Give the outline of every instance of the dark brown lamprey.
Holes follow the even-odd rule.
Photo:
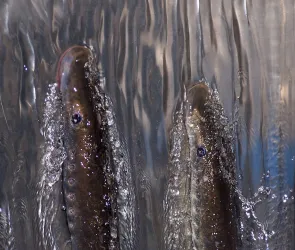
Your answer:
[[[238,196],[236,190],[236,165],[233,133],[225,116],[217,91],[213,91],[205,82],[189,83],[185,92],[185,101],[181,103],[180,111],[176,115],[175,126],[172,133],[171,148],[171,162],[168,168],[169,182],[164,206],[166,215],[165,224],[165,249],[200,249],[204,250],[213,249],[235,250],[240,249],[241,243],[239,227],[239,217]]]
[[[115,188],[108,177],[111,176],[109,165],[109,149],[104,139],[104,128],[101,120],[101,116],[95,111],[95,107],[93,99],[93,91],[89,77],[86,77],[89,69],[87,64],[92,56],[91,50],[83,46],[74,46],[65,51],[61,57],[58,65],[57,80],[62,95],[64,128],[64,144],[67,154],[67,158],[64,164],[63,173],[63,187],[65,204],[69,230],[71,235],[72,249],[82,250],[95,249],[118,249],[118,240],[116,234],[113,239],[111,232],[114,219],[114,206],[112,196],[115,192]]]

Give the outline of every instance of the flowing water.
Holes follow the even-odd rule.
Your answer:
[[[222,113],[227,119],[226,128],[230,128],[235,157],[234,163],[238,182],[235,189],[239,199],[242,249],[295,249],[294,201],[295,119],[294,106],[295,82],[295,3],[290,0],[225,0],[221,1],[203,0],[190,1],[152,0],[1,0],[0,5],[0,225],[0,249],[70,249],[69,239],[61,190],[61,166],[66,156],[61,141],[63,131],[60,122],[60,105],[55,82],[57,63],[63,51],[75,44],[86,44],[92,47],[98,61],[104,79],[103,83],[111,113],[107,120],[112,136],[112,147],[117,158],[121,155],[125,156],[123,163],[117,160],[119,178],[121,182],[121,199],[128,192],[130,208],[120,212],[130,218],[126,225],[126,250],[130,237],[135,244],[135,249],[146,250],[165,249],[166,230],[164,225],[166,208],[174,204],[165,204],[172,156],[183,138],[183,131],[178,132],[177,105],[185,101],[184,88],[186,83],[205,79],[210,85],[222,106]],[[177,204],[171,209],[181,214],[181,205]]]

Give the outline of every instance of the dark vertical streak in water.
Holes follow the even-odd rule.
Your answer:
[[[126,52],[126,46],[128,46],[126,43],[126,35],[125,30],[127,23],[126,16],[124,15],[125,16],[121,16],[119,26],[119,36],[118,53],[118,60],[116,64],[117,72],[117,79],[119,80],[118,84],[120,85],[121,81],[124,76],[123,67],[125,58],[127,57]]]
[[[216,33],[213,23],[212,9],[211,11],[212,6],[212,2],[213,1],[209,0],[208,4],[208,8],[209,14],[208,13],[209,21],[210,33],[211,43],[213,47],[217,50],[218,50],[216,38]],[[223,0],[222,2],[222,7],[223,5]]]
[[[191,70],[190,60],[191,62],[190,55],[190,41],[189,24],[189,20],[188,11],[187,9],[189,4],[188,4],[186,0],[184,0],[182,5],[183,11],[183,19],[182,25],[184,32],[185,49],[184,64],[182,65],[183,69],[182,68],[183,71],[182,81],[185,82],[191,79],[192,72],[191,74]]]
[[[203,31],[201,15],[201,11],[199,9],[198,18],[198,26],[197,34],[198,42],[197,44],[198,48],[197,65],[197,72],[199,80],[204,78],[203,67],[204,48],[203,42]],[[195,79],[190,79],[193,80],[197,80]]]
[[[168,75],[166,59],[165,55],[163,55],[163,93],[166,93],[170,90],[168,90],[170,86],[169,85],[168,79],[167,75]],[[165,113],[167,112],[168,100],[166,95],[164,95],[163,98],[163,112]]]
[[[241,60],[239,52],[241,49],[241,48],[238,25],[237,20],[235,16],[234,7],[232,7],[233,19],[232,25],[233,31],[233,37],[235,42],[236,48],[237,53],[238,51],[238,66],[240,70],[241,64]],[[243,158],[242,160],[243,151],[242,146],[242,142],[239,138],[238,143],[238,148],[237,146],[238,155],[238,164],[242,169]],[[243,94],[243,87],[242,83],[243,79],[238,81],[241,87],[241,91],[240,95],[239,106],[241,106],[241,103]],[[238,139],[242,134],[240,130],[239,129],[237,132]]]
[[[146,22],[145,26],[148,31],[151,27],[151,12],[149,2],[149,0],[145,0],[145,4],[146,8],[144,9],[146,9],[145,14],[146,18]]]
[[[175,43],[174,47],[178,52],[175,56],[175,67],[177,70],[175,73],[175,79],[181,81],[179,82],[183,82],[186,80],[182,78],[181,70],[182,62],[180,61],[184,58],[185,52],[185,39],[184,41],[185,32],[181,19],[181,7],[182,1],[177,1],[177,6],[175,7],[176,11],[175,15],[176,15],[175,19],[173,19],[174,24],[176,33],[175,38]],[[175,93],[176,97],[178,92],[179,93],[182,87],[180,83],[175,89]],[[162,92],[165,93],[167,92]]]

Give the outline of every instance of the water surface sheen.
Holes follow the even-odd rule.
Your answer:
[[[293,136],[295,131],[294,97],[295,61],[293,54],[295,47],[294,22],[295,14],[294,2],[290,0],[253,1],[249,0],[197,1],[146,0],[68,1],[9,0],[0,2],[0,219],[0,249],[68,249],[69,236],[63,209],[61,169],[66,153],[60,142],[63,130],[58,121],[60,100],[54,84],[58,60],[61,54],[72,45],[85,44],[92,46],[105,79],[103,89],[113,102],[112,111],[116,116],[116,127],[124,139],[134,179],[132,185],[136,193],[136,210],[138,214],[135,242],[136,249],[147,250],[163,249],[164,198],[167,185],[171,137],[176,104],[183,101],[184,83],[205,79],[212,87],[216,88],[226,117],[234,132],[238,186],[236,191],[239,196],[243,249],[294,249],[294,171],[295,145]]]

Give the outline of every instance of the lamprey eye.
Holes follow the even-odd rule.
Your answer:
[[[207,152],[205,147],[203,146],[199,146],[197,149],[197,156],[200,157],[204,157],[205,156]]]
[[[78,113],[76,113],[72,115],[72,119],[71,120],[74,125],[79,124],[82,120],[82,116]]]

